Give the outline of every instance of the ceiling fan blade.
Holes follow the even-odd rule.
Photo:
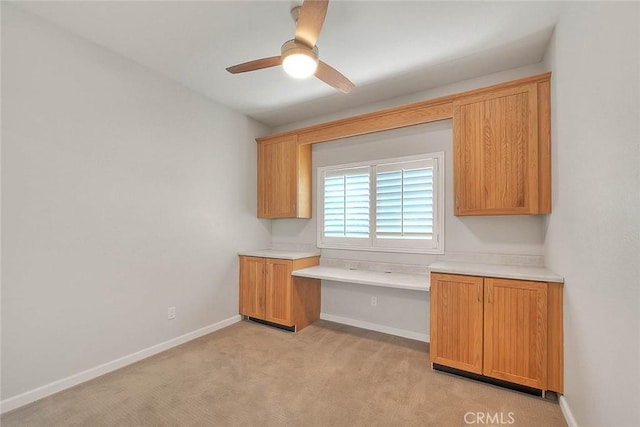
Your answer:
[[[355,87],[353,83],[343,75],[335,69],[324,62],[323,61],[319,61],[315,76],[327,84],[339,90],[344,93],[348,93],[352,91]]]
[[[269,57],[243,63],[226,68],[229,73],[234,74],[257,70],[276,66],[281,64],[281,56],[276,56],[272,57]]]
[[[296,28],[295,37],[296,41],[302,42],[306,44],[311,48],[315,46],[324,22],[328,6],[328,0],[305,0],[300,10]]]

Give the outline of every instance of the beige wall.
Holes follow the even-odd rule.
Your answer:
[[[3,400],[237,315],[237,250],[269,246],[270,222],[256,220],[255,135],[267,133],[265,128],[127,60],[18,11],[2,3],[2,395]],[[167,307],[176,306],[177,319],[167,321]]]
[[[632,426],[640,422],[640,154],[640,32],[640,4],[636,2],[622,3],[606,2],[565,4],[545,61],[552,73],[553,185],[554,209],[546,224],[545,254],[548,267],[565,277],[564,325],[565,329],[565,402],[578,426]]]

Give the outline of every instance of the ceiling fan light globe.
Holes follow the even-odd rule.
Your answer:
[[[288,75],[295,78],[302,79],[309,77],[315,73],[318,65],[318,51],[317,47],[310,47],[293,39],[284,43],[281,49],[281,53],[282,65]]]
[[[285,57],[282,64],[286,73],[292,77],[299,79],[303,79],[311,76],[316,72],[318,64],[318,60],[304,53],[293,53]]]

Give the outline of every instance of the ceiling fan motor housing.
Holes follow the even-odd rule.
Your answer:
[[[317,63],[318,59],[318,51],[317,47],[310,48],[310,47],[303,43],[298,42],[294,39],[293,39],[286,42],[282,45],[281,50],[282,59],[284,60],[287,56],[295,54],[301,54],[309,56],[313,58]]]

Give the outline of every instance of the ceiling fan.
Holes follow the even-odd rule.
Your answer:
[[[301,6],[296,6],[291,10],[291,14],[296,24],[295,38],[284,43],[281,48],[281,55],[254,60],[226,68],[228,72],[234,74],[257,70],[281,65],[289,75],[295,78],[304,78],[314,75],[327,84],[345,93],[350,92],[355,86],[351,81],[335,69],[319,59],[316,43],[323,25],[328,6],[328,0],[305,0]]]

